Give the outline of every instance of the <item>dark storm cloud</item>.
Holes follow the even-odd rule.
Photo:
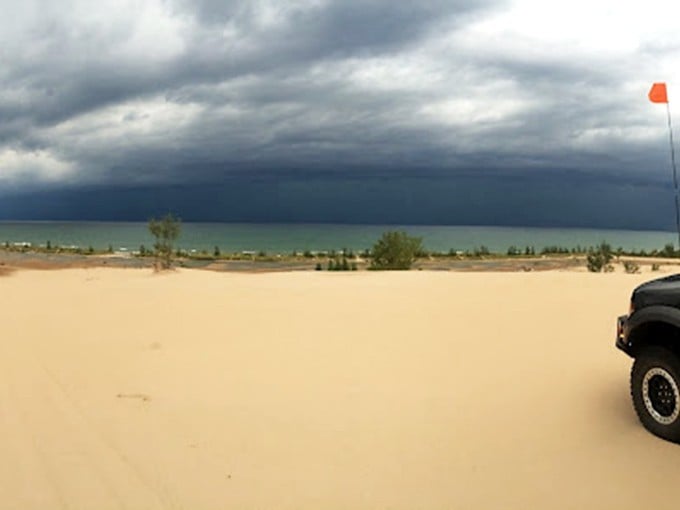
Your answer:
[[[548,187],[521,180],[553,174],[568,182],[616,181],[624,188],[635,183],[663,188],[668,179],[667,147],[662,125],[637,102],[648,84],[630,76],[630,54],[573,48],[566,45],[539,44],[513,32],[513,21],[498,22],[516,2],[494,1],[450,1],[394,2],[385,0],[221,1],[158,0],[141,3],[103,0],[96,5],[80,0],[11,2],[0,0],[4,16],[0,29],[0,196],[53,189],[57,197],[85,197],[77,189],[96,190],[103,203],[116,204],[105,189],[192,189],[199,196],[212,187],[220,189],[233,177],[244,192],[228,198],[238,201],[259,186],[281,218],[304,219],[305,202],[313,219],[323,207],[319,195],[339,211],[355,206],[367,219],[369,198],[384,204],[384,211],[399,217],[398,199],[414,204],[413,221],[452,221],[453,213],[441,188],[458,198],[482,193],[492,197],[510,188],[516,197],[548,192]],[[249,214],[197,205],[205,200],[185,199],[204,213],[203,218],[220,219],[219,211],[240,218]],[[637,51],[645,73],[651,53],[649,40],[642,40]],[[297,206],[277,196],[284,191],[301,203]],[[672,55],[673,40],[661,44],[664,55]],[[412,189],[412,195],[396,192],[395,182]],[[118,191],[116,197],[152,196]],[[498,181],[525,183],[509,188]],[[341,197],[357,192],[356,200]],[[484,29],[485,22],[502,25]]]
[[[182,34],[185,47],[171,59],[159,61],[142,51],[133,55],[120,55],[114,50],[132,34],[125,27],[98,31],[94,28],[75,29],[70,15],[43,17],[37,13],[19,46],[20,52],[5,56],[10,61],[3,73],[3,85],[11,91],[21,92],[18,100],[0,102],[0,112],[5,120],[27,119],[40,125],[50,125],[78,114],[129,99],[156,93],[171,93],[185,86],[214,85],[222,81],[257,73],[277,71],[285,75],[293,74],[311,63],[339,57],[395,51],[447,20],[463,20],[467,13],[484,8],[489,2],[458,1],[424,2],[412,5],[382,1],[336,1],[314,7],[279,9],[281,19],[271,24],[258,24],[262,4],[257,2],[189,2],[176,4],[174,10],[181,20],[187,15],[198,22]],[[232,32],[230,36],[224,36],[225,30]]]
[[[77,2],[66,2],[62,11],[35,12],[25,20],[25,28],[4,53],[7,63],[0,74],[0,84],[6,92],[0,98],[0,143],[28,150],[51,149],[78,165],[86,161],[89,172],[106,175],[109,169],[96,165],[76,149],[59,147],[60,137],[49,129],[73,118],[113,106],[160,95],[172,102],[196,101],[207,109],[179,136],[190,145],[197,141],[190,130],[207,135],[208,152],[223,135],[242,139],[245,128],[251,146],[260,147],[256,137],[273,123],[291,121],[293,131],[306,129],[295,124],[305,117],[323,116],[325,108],[337,109],[341,118],[362,108],[366,114],[378,113],[394,101],[345,92],[341,78],[320,81],[309,74],[314,65],[332,66],[332,61],[393,53],[442,26],[451,30],[471,14],[489,6],[489,2],[424,2],[411,5],[384,1],[360,2],[341,1],[304,4],[233,2],[166,3],[164,13],[185,24],[176,30],[182,48],[161,57],[134,46],[134,30],[128,18],[98,26],[68,13]],[[232,128],[220,129],[219,125],[235,120],[218,117],[208,110],[217,104],[232,104],[242,112]],[[114,155],[103,155],[104,163],[111,157],[124,167],[127,153],[134,159],[141,156],[133,143]],[[146,159],[163,159],[164,151],[173,147],[152,146]],[[229,154],[219,152],[205,157],[233,162]],[[282,103],[295,104],[293,111],[275,108]],[[132,45],[131,51],[119,51],[126,44]],[[131,112],[123,116],[128,120],[136,114]],[[343,137],[341,124],[336,136]]]
[[[265,54],[275,58],[287,52],[296,58],[314,56],[345,55],[363,51],[370,53],[392,51],[440,26],[447,21],[462,23],[466,15],[500,2],[488,0],[427,0],[420,2],[389,2],[382,0],[355,0],[320,2],[282,2],[271,9],[281,16],[282,22],[275,26],[264,26],[256,20],[261,16],[262,3],[247,1],[228,2],[213,0],[196,1],[179,1],[174,3],[176,9],[195,16],[205,31],[195,39],[207,38],[211,30],[221,31],[226,24],[234,29],[245,39],[254,38],[262,41],[264,48],[257,48],[252,54]]]
[[[185,221],[224,221],[224,217],[235,222],[303,222],[396,224],[446,224],[563,227],[586,227],[673,230],[673,200],[671,190],[664,186],[610,182],[587,175],[557,174],[535,178],[498,175],[491,179],[477,175],[418,177],[389,176],[377,177],[317,174],[301,177],[298,172],[287,175],[230,175],[217,184],[160,185],[152,188],[116,187],[83,188],[19,195],[0,201],[0,220],[16,218],[38,220],[47,217],[54,220],[144,220],[172,210]]]

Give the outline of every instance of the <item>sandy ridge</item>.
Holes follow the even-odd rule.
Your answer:
[[[0,494],[5,508],[143,508],[404,508],[675,508],[680,489],[658,473],[673,473],[680,460],[680,448],[650,436],[640,427],[630,405],[627,384],[630,360],[613,348],[614,318],[625,311],[631,289],[650,275],[592,274],[575,272],[495,273],[407,272],[229,274],[187,270],[159,276],[148,270],[72,269],[59,271],[20,271],[0,281],[3,324],[0,346]]]

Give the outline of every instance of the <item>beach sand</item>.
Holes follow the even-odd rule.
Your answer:
[[[627,310],[631,289],[651,276],[573,272],[495,273],[399,272],[229,274],[190,270],[158,275],[148,270],[95,268],[46,271],[19,270],[0,279],[0,438],[0,507],[10,509],[443,509],[677,508],[680,495],[675,475],[680,464],[680,447],[657,439],[641,427],[630,405],[628,382],[631,359],[614,348],[615,318]]]

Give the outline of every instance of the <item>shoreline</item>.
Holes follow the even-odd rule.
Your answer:
[[[462,258],[438,256],[434,257],[420,258],[416,261],[410,271],[495,272],[567,271],[579,272],[586,271],[585,255],[539,255],[531,257],[492,255],[488,257],[476,257]],[[88,268],[116,268],[153,269],[153,257],[139,257],[122,253],[88,255],[84,254],[4,251],[0,250],[0,276],[13,271],[26,269],[45,270]],[[175,260],[175,268],[196,269],[217,272],[258,273],[309,271],[319,271],[316,266],[321,263],[322,271],[327,271],[328,258],[312,258],[285,256],[274,257],[233,260],[218,258],[195,259],[179,258]],[[623,262],[633,262],[639,265],[639,273],[657,273],[680,272],[680,258],[622,256],[612,262],[615,272],[625,272]],[[368,271],[369,262],[361,258],[356,258],[357,271]],[[652,269],[653,265],[658,265],[656,270]]]
[[[654,230],[636,230],[565,228],[477,226],[455,225],[355,225],[335,224],[201,223],[185,222],[176,248],[196,255],[211,254],[216,246],[225,253],[263,252],[288,255],[310,251],[329,252],[350,249],[358,253],[368,249],[387,231],[405,231],[411,236],[422,238],[425,250],[431,253],[470,252],[487,249],[492,252],[505,254],[507,250],[533,248],[538,252],[551,247],[573,248],[595,246],[604,241],[614,248],[621,247],[626,251],[657,251],[676,239],[669,232]],[[145,222],[55,222],[0,222],[0,243],[5,246],[20,246],[26,244],[36,249],[44,249],[50,241],[53,247],[68,248],[85,252],[91,250],[101,253],[111,248],[132,253],[144,246],[150,248],[154,242]]]

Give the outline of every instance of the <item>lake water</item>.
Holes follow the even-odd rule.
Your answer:
[[[270,253],[289,253],[293,251],[347,249],[358,251],[371,247],[384,231],[391,230],[402,230],[413,236],[422,237],[426,249],[434,251],[469,250],[484,245],[494,252],[505,252],[509,246],[534,246],[537,251],[546,246],[592,246],[604,241],[616,248],[620,246],[629,250],[658,249],[677,240],[677,234],[672,232],[501,227],[481,226],[410,226],[386,225],[295,224],[183,223],[178,246],[184,249],[207,250],[212,251],[216,245],[224,252],[263,251]],[[141,244],[151,248],[154,242],[145,223],[89,222],[0,222],[0,242],[18,243],[25,242],[43,246],[49,240],[53,246],[78,246],[84,248],[107,249],[109,245],[116,249],[138,250]]]

